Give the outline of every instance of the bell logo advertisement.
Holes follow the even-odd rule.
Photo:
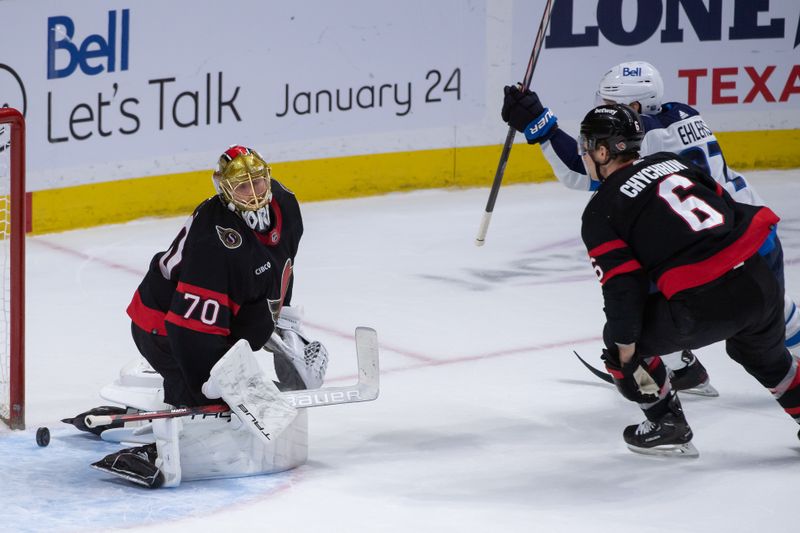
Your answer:
[[[67,16],[48,17],[47,79],[62,78],[71,75],[78,66],[85,75],[96,75],[104,71],[115,72],[119,53],[119,70],[123,71],[128,69],[129,24],[130,14],[128,9],[122,9],[119,27],[119,52],[117,52],[117,11],[109,11],[107,31],[105,35],[91,34],[81,41],[75,42],[75,25],[73,19]],[[59,50],[66,59],[66,64],[61,68],[56,67],[56,57]]]
[[[307,147],[312,140],[327,146],[342,146],[334,139],[350,137],[350,143],[328,157],[382,150],[374,146],[374,135],[397,131],[395,149],[447,146],[454,139],[451,132],[421,136],[415,131],[447,128],[480,120],[485,114],[486,0],[442,0],[432,7],[424,0],[410,0],[401,5],[354,0],[351,11],[321,0],[298,4],[269,0],[239,0],[234,7],[220,12],[218,3],[207,0],[145,1],[43,0],[38,9],[31,9],[24,0],[0,1],[0,19],[17,21],[0,35],[0,94],[7,105],[22,106],[27,98],[28,148],[39,155],[28,164],[33,188],[73,182],[75,171],[93,161],[90,180],[109,180],[194,170],[208,166],[222,146],[241,141],[275,152],[285,160],[302,160],[321,156]]]
[[[506,129],[499,117],[503,86],[522,80],[546,0],[454,0],[387,2],[349,0],[346,9],[332,1],[239,0],[222,10],[214,0],[39,0],[34,9],[28,0],[1,0],[0,20],[10,21],[0,33],[0,104],[23,109],[27,125],[29,186],[34,190],[206,170],[223,147],[237,142],[261,148],[274,163],[367,155],[497,145]],[[800,123],[800,3],[795,0],[555,0],[551,20],[531,84],[568,132],[593,105],[598,81],[609,68],[623,61],[644,60],[658,67],[665,84],[664,100],[683,101],[698,108],[715,131],[790,129]]]
[[[223,72],[207,73],[189,90],[180,86],[176,77],[168,76],[145,80],[147,87],[132,91],[122,82],[114,81],[106,91],[99,91],[91,99],[79,101],[59,97],[58,83],[51,84],[55,89],[47,92],[47,140],[51,143],[88,140],[94,136],[131,135],[138,133],[148,121],[153,129],[160,130],[171,127],[182,128],[206,126],[226,120],[242,121],[235,102],[241,87],[225,88]],[[82,34],[78,22],[69,16],[52,16],[47,19],[47,79],[57,80],[84,75],[91,77],[129,71],[130,59],[132,18],[130,8],[117,11],[108,11],[104,32]]]

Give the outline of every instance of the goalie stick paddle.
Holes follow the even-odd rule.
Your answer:
[[[356,348],[359,374],[357,384],[349,386],[328,387],[312,390],[284,391],[279,394],[293,407],[303,408],[369,401],[376,399],[379,394],[379,352],[376,330],[366,327],[359,327],[355,329]],[[110,425],[116,422],[128,422],[176,417],[217,415],[229,412],[229,407],[223,403],[213,405],[154,411],[143,411],[123,414],[101,415],[89,415],[85,417],[85,423],[88,428]]]
[[[482,217],[475,243],[476,246],[483,246],[501,184],[516,132],[513,126],[509,126],[508,130],[489,195],[484,213]],[[522,92],[529,88],[545,35],[551,16],[553,0],[547,0],[539,27],[522,84]]]
[[[596,368],[583,359],[576,351],[572,351],[575,355],[586,368],[596,376],[605,381],[613,385],[613,379],[611,375]]]

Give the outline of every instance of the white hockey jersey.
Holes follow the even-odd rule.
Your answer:
[[[697,110],[685,104],[671,102],[663,104],[661,112],[656,115],[641,115],[645,133],[640,153],[644,156],[663,151],[673,152],[685,157],[704,169],[731,194],[736,201],[751,205],[764,205],[763,201],[742,175],[727,166],[718,141]],[[578,153],[577,141],[559,128],[549,139],[541,144],[544,155],[560,182],[569,188],[591,191],[596,190],[600,183],[591,180]]]

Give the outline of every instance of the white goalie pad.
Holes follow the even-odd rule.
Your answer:
[[[306,411],[302,410],[274,440],[267,441],[257,436],[237,421],[236,416],[211,419],[184,419],[179,441],[181,478],[185,481],[205,479],[238,477],[281,472],[304,464],[308,456],[308,420]]]
[[[242,338],[212,367],[208,381],[202,387],[202,393],[211,399],[222,398],[247,429],[256,436],[266,441],[271,441],[285,429],[297,415],[297,409],[293,407],[284,399],[271,379],[264,373],[247,341]]]
[[[170,405],[164,403],[163,380],[162,376],[155,371],[143,357],[137,357],[122,368],[118,377],[114,382],[103,387],[99,393],[102,398],[110,402],[120,405],[146,411],[169,409]]]
[[[181,418],[172,418],[170,419],[158,419],[153,421],[152,426],[156,444],[157,456],[155,464],[164,476],[163,487],[175,487],[179,485],[182,479],[182,472],[180,454],[180,435],[183,424]]]
[[[275,440],[266,441],[249,430],[239,421],[238,417],[229,413],[225,416],[209,418],[197,417],[158,419],[152,423],[157,449],[156,465],[164,475],[164,487],[176,487],[183,481],[240,477],[282,472],[304,464],[308,456],[308,419],[305,411],[301,411]]]

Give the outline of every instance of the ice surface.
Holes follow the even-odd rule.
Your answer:
[[[721,396],[715,399],[686,396],[683,402],[701,455],[697,460],[671,460],[633,455],[620,439],[623,426],[642,420],[637,409],[587,372],[570,352],[575,349],[597,365],[603,320],[600,290],[579,239],[580,214],[589,196],[552,184],[503,187],[484,248],[473,245],[488,189],[429,191],[303,205],[306,232],[297,263],[294,302],[304,306],[310,332],[324,342],[330,351],[329,384],[355,381],[354,328],[361,325],[377,328],[381,347],[382,393],[376,402],[320,408],[310,412],[310,461],[300,469],[279,475],[183,484],[178,489],[150,491],[118,482],[87,466],[117,447],[80,434],[58,421],[99,403],[97,393],[135,353],[125,308],[153,253],[168,247],[184,218],[159,219],[28,238],[27,431],[0,430],[0,499],[3,503],[0,531],[222,531],[539,532],[794,531],[800,462],[797,428],[763,389],[715,345],[698,352]],[[748,177],[783,219],[780,232],[786,252],[788,290],[800,297],[800,171],[749,172]],[[35,446],[35,429],[47,425],[53,432],[49,448]]]

